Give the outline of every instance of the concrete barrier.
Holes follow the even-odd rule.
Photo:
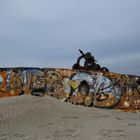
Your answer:
[[[45,68],[42,69],[38,68],[0,68],[0,97],[15,96],[25,94],[29,94],[41,96],[48,95],[52,96],[65,101],[70,102],[74,104],[81,104],[87,106],[92,106],[106,108],[115,108],[120,109],[124,111],[131,111],[140,109],[140,77],[136,76],[107,72],[101,72],[82,70],[65,69]]]

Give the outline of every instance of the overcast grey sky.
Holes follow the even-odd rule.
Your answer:
[[[140,5],[140,0],[1,0],[0,3],[0,67],[22,66],[45,67],[63,67],[70,68],[76,60],[79,55],[78,49],[82,49],[84,52],[91,51],[101,65],[108,67],[110,71],[140,75]]]

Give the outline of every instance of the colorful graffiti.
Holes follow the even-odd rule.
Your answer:
[[[86,106],[92,106],[106,108],[115,108],[127,111],[140,109],[140,77],[138,76],[127,75],[119,74],[108,72],[99,72],[83,70],[61,69],[54,69],[46,68],[42,69],[38,68],[8,68],[2,69],[1,67],[0,72],[0,97],[11,96],[16,96],[24,94],[29,95],[27,94],[42,96],[49,95],[65,101],[70,102],[74,104],[80,104]]]
[[[16,68],[14,69],[1,69],[0,74],[1,79],[0,90],[0,97],[9,96],[14,96],[24,94],[32,94],[36,92],[36,91],[40,91],[39,92],[44,90],[45,92],[45,75],[43,71],[39,69],[24,69]]]

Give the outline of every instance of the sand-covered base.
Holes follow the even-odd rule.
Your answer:
[[[40,97],[30,96],[22,95],[24,96],[1,98],[0,101],[0,140],[140,140],[140,113],[131,113],[119,112],[115,110],[101,109],[94,108],[94,107],[90,108],[79,106],[73,105],[69,103],[65,103],[51,97]]]

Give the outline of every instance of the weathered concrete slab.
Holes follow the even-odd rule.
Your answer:
[[[59,99],[62,99],[68,102],[75,104],[81,104],[87,106],[93,106],[107,108],[115,108],[120,109],[126,111],[131,111],[135,110],[140,109],[140,77],[136,76],[106,72],[101,72],[82,70],[64,69],[46,68],[42,69],[38,68],[8,68],[2,69],[1,67],[0,72],[0,97],[15,96],[23,94],[30,94],[43,95],[48,95],[53,96]]]

